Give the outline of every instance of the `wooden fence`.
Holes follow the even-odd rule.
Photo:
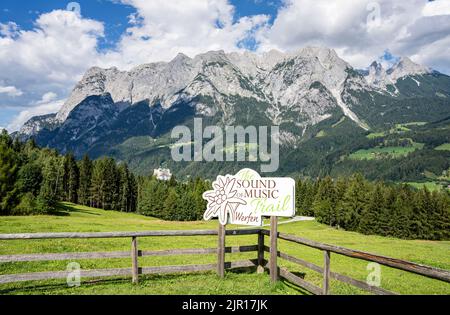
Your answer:
[[[257,267],[258,273],[267,268],[270,272],[271,281],[275,282],[280,277],[301,287],[314,294],[331,294],[330,285],[330,279],[334,279],[357,287],[375,294],[396,294],[382,288],[370,285],[365,282],[330,271],[331,253],[377,263],[397,269],[450,283],[450,271],[422,265],[415,263],[321,243],[288,234],[278,233],[277,228],[277,218],[272,217],[270,230],[252,229],[226,230],[224,226],[219,226],[219,230],[203,230],[127,232],[81,233],[45,233],[23,234],[0,234],[0,241],[35,239],[81,239],[104,238],[131,238],[131,251],[75,253],[8,255],[0,256],[0,263],[16,262],[89,259],[131,258],[131,268],[100,269],[92,270],[80,270],[80,277],[87,278],[118,276],[131,276],[133,283],[139,283],[139,275],[150,274],[162,274],[184,272],[196,272],[216,270],[219,277],[224,277],[225,269],[249,267]],[[140,250],[138,246],[138,238],[148,237],[195,236],[218,235],[218,248],[177,249],[153,251]],[[138,257],[155,256],[189,255],[216,254],[218,263],[175,266],[141,267],[138,262]],[[314,264],[299,258],[277,251],[278,239],[287,241],[324,251],[324,263],[323,267]],[[5,283],[54,279],[66,279],[69,271],[52,271],[20,274],[0,275],[0,284]],[[284,268],[278,268],[277,257],[308,268],[323,275],[323,286],[319,287],[308,282]],[[257,244],[232,247],[226,247],[225,242],[226,236],[257,235]],[[256,259],[225,262],[225,253],[239,253],[241,252],[257,252]],[[270,237],[270,247],[265,246],[265,235]],[[269,265],[265,259],[265,252],[270,253]]]

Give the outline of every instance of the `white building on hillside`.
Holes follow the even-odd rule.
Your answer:
[[[154,169],[154,171],[153,176],[154,176],[159,180],[168,181],[171,179],[172,175],[169,169],[157,168],[159,169]]]

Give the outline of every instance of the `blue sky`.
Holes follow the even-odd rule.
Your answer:
[[[114,45],[125,31],[128,26],[128,16],[136,11],[132,6],[125,5],[116,3],[109,0],[79,0],[75,3],[79,3],[82,16],[88,18],[105,22],[105,39],[100,40],[99,47],[101,49],[109,48]],[[2,12],[0,12],[0,22],[14,21],[24,29],[29,30],[33,29],[36,19],[43,13],[50,12],[57,9],[64,10],[70,8],[69,5],[72,1],[57,0],[33,1],[2,0],[0,6]]]
[[[76,1],[80,6],[81,16],[91,19],[102,21],[105,25],[105,37],[99,43],[99,49],[106,49],[114,47],[120,37],[130,25],[128,16],[137,11],[134,7],[109,0],[80,0]],[[50,12],[57,9],[66,10],[72,1],[56,0],[32,1],[2,0],[0,4],[0,22],[14,21],[24,29],[27,30],[33,29],[35,21],[42,13]],[[232,0],[231,2],[235,8],[235,18],[237,19],[241,17],[262,14],[266,14],[271,16],[271,23],[276,16],[278,8],[282,5],[282,0],[276,0],[266,1],[262,0]]]
[[[102,0],[78,0],[81,16],[66,10],[70,1],[56,0],[35,1],[15,0],[1,0],[0,5],[0,128],[6,127],[11,131],[17,130],[31,116],[56,112],[68,97],[71,90],[89,67],[96,66],[107,67],[116,66],[121,69],[128,69],[141,63],[171,60],[179,51],[191,56],[210,50],[240,51],[249,50],[259,52],[275,49],[282,51],[291,51],[307,46],[324,46],[335,49],[339,56],[357,68],[365,68],[374,60],[393,62],[400,56],[409,56],[416,62],[433,68],[444,73],[450,73],[450,0],[436,0],[432,2],[425,0],[360,0],[356,2],[344,0]]]

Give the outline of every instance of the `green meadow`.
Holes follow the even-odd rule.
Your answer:
[[[254,269],[227,271],[225,279],[219,279],[214,272],[182,274],[141,276],[139,285],[132,285],[130,277],[116,277],[97,279],[83,279],[80,287],[69,288],[64,280],[55,280],[13,283],[0,285],[0,294],[221,294],[225,295],[242,294],[260,295],[265,294],[307,294],[307,292],[285,281],[280,281],[274,285],[270,284],[268,274],[257,274]],[[0,233],[67,232],[140,231],[158,230],[217,229],[217,222],[168,222],[135,214],[106,211],[69,204],[65,204],[57,216],[0,217]],[[403,240],[378,236],[367,236],[352,232],[341,231],[313,221],[303,221],[278,225],[280,232],[288,233],[322,242],[398,258],[445,269],[450,269],[450,242]],[[122,251],[130,249],[130,239],[77,239],[0,241],[0,255],[41,253]],[[381,287],[403,294],[450,294],[450,284],[382,266],[381,271]],[[183,248],[211,248],[217,246],[217,236],[196,236],[194,237],[156,237],[138,238],[138,245],[140,250],[157,250]],[[50,261],[46,262],[32,262],[0,263],[0,275],[32,272],[65,270],[69,261]],[[153,266],[216,263],[216,255],[184,255],[182,256],[152,257],[139,258],[139,266]],[[367,262],[331,254],[331,270],[365,281],[369,274]],[[281,251],[319,265],[323,264],[323,252],[314,249],[280,240],[279,247]],[[83,269],[119,268],[132,266],[129,258],[121,259],[77,260]],[[322,281],[321,275],[310,270],[279,259],[279,265],[287,267],[291,271],[302,275],[304,279],[320,286]],[[226,246],[251,245],[257,244],[257,235],[249,236],[227,236]],[[331,287],[332,294],[366,294],[365,292],[348,285],[332,280]],[[257,258],[255,253],[226,254],[226,261]],[[229,225],[228,229],[237,228]]]
[[[443,144],[435,148],[436,150],[445,151],[450,151],[450,143],[446,143],[444,144]]]
[[[351,154],[348,158],[355,160],[368,160],[384,158],[398,158],[406,156],[411,153],[419,149],[423,149],[424,144],[414,143],[414,145],[409,147],[392,146],[386,147],[378,147],[367,149],[359,150]]]
[[[439,184],[435,182],[426,182],[422,183],[416,182],[408,182],[407,184],[414,187],[418,189],[423,189],[425,186],[429,191],[433,192],[434,191],[439,191],[444,189],[443,185]]]

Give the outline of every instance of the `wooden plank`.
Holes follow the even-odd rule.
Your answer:
[[[163,274],[185,272],[213,271],[217,269],[217,264],[211,264],[188,265],[182,266],[170,266],[148,267],[144,267],[140,268],[140,274]],[[254,267],[257,260],[240,260],[242,261],[229,262],[225,262],[224,265],[225,268],[230,269],[248,267]]]
[[[118,251],[114,252],[91,252],[69,253],[59,253],[37,254],[11,255],[4,255],[0,256],[0,263],[18,262],[37,261],[59,261],[79,259],[100,259],[123,258],[127,258],[131,256],[129,251]],[[172,250],[150,251],[146,251],[138,250],[138,257],[151,256],[161,256],[182,255],[205,254],[213,254],[217,253],[217,248],[207,248],[205,249],[178,249]],[[225,252],[228,253],[253,252],[258,250],[258,245],[247,245],[245,246],[225,247]]]
[[[48,272],[43,272],[20,274],[4,275],[0,275],[0,284],[27,281],[34,281],[54,279],[65,279],[69,276],[69,271],[52,271]],[[207,271],[211,271],[216,270],[218,264],[212,264],[177,266],[143,267],[138,270],[140,274],[162,274],[184,272]],[[91,278],[115,276],[132,276],[132,272],[130,268],[117,268],[115,269],[80,270],[80,276],[83,278]],[[248,267],[252,267],[256,265],[257,261],[256,259],[254,260],[244,260],[232,262],[227,262],[223,265],[228,269]]]
[[[258,251],[258,245],[247,245],[243,246],[227,247],[225,247],[225,252],[227,253],[231,253],[250,252],[254,252]]]
[[[450,282],[450,271],[429,266],[419,264],[394,258],[373,254],[332,245],[324,244],[292,235],[279,233],[278,238],[304,245],[321,250],[325,250],[353,258],[374,262],[397,269],[425,276],[431,278],[448,282]],[[270,231],[264,230],[262,233],[266,235],[270,235]]]
[[[169,230],[165,231],[153,231],[131,232],[104,232],[82,233],[72,232],[74,233],[34,233],[12,234],[0,234],[0,240],[12,240],[35,239],[72,239],[107,238],[139,237],[166,236],[190,236],[213,235],[217,235],[218,231],[216,230]],[[240,229],[238,230],[231,230],[227,231],[227,235],[245,235],[258,234],[261,229]]]
[[[300,265],[310,269],[319,273],[323,273],[323,268],[314,264],[303,260],[283,253],[279,253],[279,257],[291,262],[296,263]]]
[[[66,279],[69,275],[69,271],[51,271],[49,272],[41,272],[21,274],[3,275],[0,276],[0,284],[16,282],[31,281],[45,280],[52,279]],[[87,270],[80,269],[80,276],[83,278],[90,278],[112,276],[121,276],[125,275],[130,276],[131,272],[130,268],[118,268],[116,269],[109,269]]]
[[[280,276],[306,290],[316,295],[321,295],[323,290],[319,287],[314,285],[295,275],[290,272],[285,268],[281,268],[280,271]]]
[[[330,271],[330,277],[339,281],[355,286],[359,288],[375,294],[382,295],[395,295],[396,293],[386,290],[382,288],[368,285],[366,282],[354,279],[348,276],[333,272]],[[278,257],[294,263],[296,263],[302,266],[310,269],[323,275],[324,270],[322,267],[295,257],[289,255],[278,251]],[[266,251],[270,251],[268,247],[266,247]]]
[[[260,233],[258,235],[258,243],[257,247],[258,253],[258,267],[257,272],[260,273],[264,273],[264,252],[265,248],[264,241],[264,234]]]
[[[131,253],[132,267],[132,280],[133,284],[138,284],[139,280],[139,276],[138,257],[138,250],[137,239],[136,237],[132,237]]]
[[[324,295],[328,295],[330,292],[330,252],[328,251],[324,251],[324,261],[323,280],[323,293]]]
[[[63,260],[84,259],[98,259],[121,258],[125,258],[130,257],[130,251],[117,251],[115,252],[91,252],[69,253],[59,253],[37,254],[13,255],[6,255],[0,256],[0,263],[13,262],[40,261],[59,261]]]
[[[277,229],[278,221],[278,217],[271,216],[270,221],[270,226],[271,230],[270,237],[270,272],[271,282],[274,283],[278,280],[278,275],[277,254],[277,237],[278,233]]]
[[[281,252],[279,251],[277,251],[277,256],[291,262],[296,263],[303,266],[313,270],[317,272],[321,273],[323,272],[323,268],[312,263],[306,261],[289,255]],[[270,252],[270,248],[266,246],[265,245],[265,250],[266,252]]]
[[[246,235],[250,235],[259,234],[259,233],[261,229],[257,228],[258,229],[252,228],[250,229],[242,229],[228,230],[226,231],[226,235],[239,236]]]
[[[225,225],[219,224],[218,237],[217,258],[217,273],[219,277],[223,278],[225,274],[225,265],[224,267],[225,261],[225,234],[226,232]]]
[[[337,280],[354,286],[377,295],[397,295],[397,293],[392,292],[379,287],[373,286],[368,285],[366,282],[354,279],[350,277],[340,274],[332,272],[330,274],[331,278],[335,279]]]
[[[177,249],[171,250],[149,251],[139,251],[139,256],[162,256],[183,255],[206,254],[217,254],[217,248],[205,248],[203,249]],[[225,253],[233,253],[248,252],[252,252],[257,251],[258,248],[257,245],[247,245],[245,246],[225,247]]]

